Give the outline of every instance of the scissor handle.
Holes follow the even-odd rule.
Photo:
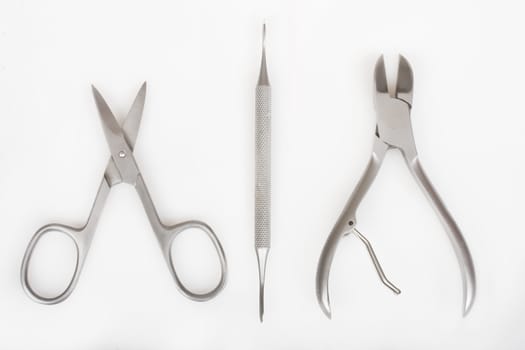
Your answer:
[[[180,292],[186,297],[195,301],[206,301],[211,299],[217,295],[223,288],[225,284],[227,275],[227,264],[225,254],[221,244],[211,227],[204,222],[192,220],[177,224],[173,226],[163,227],[162,232],[157,234],[162,251],[168,265],[169,270],[173,277],[176,285]],[[220,262],[221,273],[219,283],[211,290],[204,293],[197,293],[192,291],[183,284],[178,275],[172,258],[171,251],[172,246],[175,239],[178,235],[190,229],[197,229],[205,233],[213,245],[214,247]]]
[[[22,262],[21,271],[21,281],[24,291],[35,301],[43,304],[52,305],[63,301],[69,297],[76,285],[89,248],[92,233],[83,228],[76,228],[60,224],[50,224],[40,228],[34,235],[28,245]],[[42,237],[51,232],[58,232],[66,235],[74,242],[76,250],[76,263],[73,275],[68,285],[59,295],[52,297],[46,297],[39,294],[32,287],[30,282],[28,273],[29,267],[34,250]]]

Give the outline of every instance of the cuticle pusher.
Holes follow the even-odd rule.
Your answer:
[[[259,76],[256,88],[255,131],[255,229],[255,248],[258,262],[259,276],[259,317],[261,322],[263,321],[264,311],[264,297],[265,275],[267,260],[270,247],[271,225],[271,132],[271,89],[268,78],[266,62],[265,44],[266,30],[266,24],[263,24],[262,37],[262,56]]]

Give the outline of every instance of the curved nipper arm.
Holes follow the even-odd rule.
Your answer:
[[[386,153],[390,147],[378,138],[376,137],[372,154],[365,171],[330,234],[324,246],[319,260],[316,278],[316,290],[318,301],[324,313],[330,318],[331,314],[328,283],[331,266],[340,239],[347,234],[354,233],[363,242],[367,249],[382,282],[397,294],[401,293],[385,276],[370,243],[356,228],[356,211],[375,178],[378,172]],[[464,238],[456,223],[446,208],[424,171],[419,161],[414,143],[410,147],[406,147],[402,152],[410,171],[418,184],[427,197],[443,225],[448,235],[457,257],[461,272],[463,285],[463,315],[467,314],[471,308],[475,297],[475,272],[472,258]]]
[[[420,187],[431,204],[447,233],[457,258],[461,273],[463,286],[463,315],[465,316],[470,310],[474,302],[476,285],[475,271],[473,261],[469,250],[465,240],[457,224],[445,206],[423,169],[416,152],[412,150],[411,154],[404,153],[405,160],[413,176]]]
[[[328,286],[329,275],[333,259],[338,245],[341,238],[355,230],[356,222],[356,210],[373,182],[378,172],[389,146],[376,137],[371,157],[364,172],[352,194],[347,202],[343,211],[339,217],[324,246],[319,260],[316,278],[316,292],[319,303],[324,313],[330,318],[331,314]],[[357,232],[357,236],[366,246],[382,281],[394,291],[400,291],[388,281],[384,275],[373,250],[370,244],[363,235]]]

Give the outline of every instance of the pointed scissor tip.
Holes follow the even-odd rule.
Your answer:
[[[91,88],[92,86],[92,92],[94,96],[95,100],[97,104],[97,106],[104,100],[101,93],[100,92],[92,83]]]
[[[144,81],[139,90],[138,95],[142,95],[143,99],[144,98],[146,93],[147,87],[147,83],[148,82]]]
[[[102,96],[98,89],[92,84],[91,86],[93,95],[98,106],[101,101],[102,100],[103,100]]]

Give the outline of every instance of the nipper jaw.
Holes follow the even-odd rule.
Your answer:
[[[383,55],[381,56],[376,63],[374,74],[375,87],[374,102],[377,116],[376,135],[379,139],[391,148],[399,149],[404,155],[415,153],[415,144],[413,135],[410,115],[412,103],[413,91],[413,74],[408,62],[403,56],[399,56],[399,61],[397,79],[395,85],[389,85],[387,81]]]
[[[472,307],[475,295],[476,283],[474,265],[466,243],[458,226],[446,208],[424,171],[419,161],[413,134],[410,115],[413,93],[413,74],[408,62],[403,56],[399,56],[398,75],[395,84],[389,85],[387,80],[383,55],[376,62],[374,74],[375,86],[374,100],[377,118],[372,154],[364,173],[346,204],[344,209],[333,228],[322,250],[318,265],[316,279],[316,293],[320,307],[327,317],[331,318],[331,313],[328,284],[330,270],[337,246],[341,238],[352,233],[361,240],[367,249],[381,281],[397,295],[401,291],[386,278],[370,243],[356,228],[357,223],[356,212],[361,202],[374,180],[380,168],[387,151],[392,148],[400,150],[412,175],[430,202],[448,235],[459,263],[463,285],[463,315],[467,314]]]

